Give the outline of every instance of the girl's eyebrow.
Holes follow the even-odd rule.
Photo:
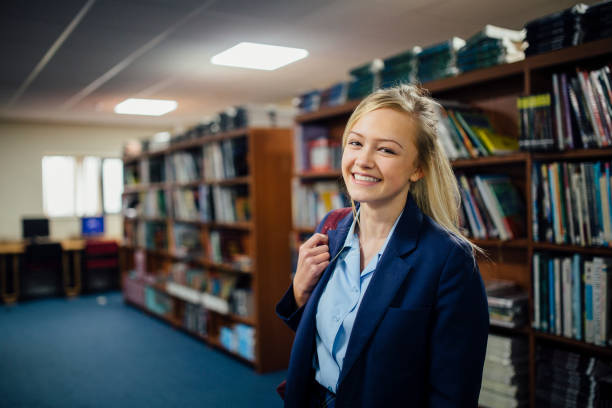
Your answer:
[[[382,142],[391,142],[396,144],[402,149],[404,149],[402,145],[398,142],[397,141],[392,139],[374,138],[375,141]],[[355,131],[351,130],[350,133],[363,138],[365,137],[361,134]]]

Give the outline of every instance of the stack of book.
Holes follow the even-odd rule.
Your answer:
[[[532,219],[533,237],[536,242],[547,242],[559,244],[569,244],[583,246],[612,246],[612,188],[611,173],[612,161],[600,162],[568,162],[534,163],[532,170]]]
[[[453,76],[459,73],[457,66],[457,51],[465,45],[465,41],[459,37],[454,37],[444,42],[422,49],[418,56],[418,79],[423,83],[437,79]]]
[[[348,100],[362,99],[380,86],[380,72],[384,65],[383,61],[379,59],[374,59],[373,61],[350,70],[349,73],[352,79],[348,87],[348,94],[347,96]]]
[[[525,26],[529,46],[526,50],[526,55],[534,55],[580,44],[583,36],[583,17],[587,9],[586,4],[577,4],[569,9],[539,18],[529,22]]]
[[[490,319],[490,324],[509,328],[518,328],[524,326],[528,321],[528,293],[514,282],[501,280],[488,280],[484,283],[487,295]]]
[[[523,51],[524,47],[525,31],[512,30],[491,25],[486,25],[484,29],[479,32],[466,41],[466,45],[458,51],[457,64],[461,72],[467,72],[473,70],[497,65],[501,64],[515,62],[524,59],[525,55]]]
[[[610,318],[612,299],[610,278],[612,273],[612,259],[599,257],[585,258],[578,254],[571,256],[553,256],[536,252],[533,257],[533,272],[534,306],[533,326],[537,330],[582,341],[600,346],[612,346],[612,331],[610,327]]]
[[[315,111],[319,109],[320,103],[320,90],[312,90],[301,95],[295,98],[293,104],[298,108],[301,113],[306,113]]]
[[[604,1],[588,8],[584,17],[584,42],[610,37],[612,36],[612,1]]]
[[[348,87],[348,83],[343,81],[335,84],[325,89],[320,92],[320,101],[319,108],[335,106],[343,104],[347,101]]]
[[[440,141],[445,152],[450,159],[467,158],[473,158],[484,156],[506,154],[518,151],[519,146],[517,139],[498,133],[489,119],[489,114],[479,109],[474,108],[467,105],[454,102],[447,101],[443,103],[444,107],[438,107],[438,133]]]
[[[247,158],[248,150],[248,142],[246,137],[239,137],[241,138],[227,139],[222,141],[205,144],[203,148],[203,156],[204,160],[203,173],[204,180],[209,181],[225,179],[245,176],[249,174],[248,162]]]
[[[184,327],[189,331],[205,336],[207,335],[207,331],[208,313],[207,309],[198,304],[193,304],[186,301],[185,305],[183,321]]]
[[[482,383],[478,405],[482,407],[495,408],[515,408],[528,406],[528,357],[529,353],[527,341],[523,338],[502,336],[489,334],[484,366]]]
[[[516,239],[525,237],[525,227],[524,204],[517,188],[513,185],[510,177],[506,175],[476,175],[469,177],[463,174],[457,175],[462,202],[462,227],[469,236],[479,239],[485,239],[498,238],[502,240]]]
[[[413,48],[399,54],[389,57],[384,60],[384,67],[381,73],[381,88],[392,87],[404,83],[411,83],[416,82],[418,70],[418,55],[421,50],[421,47],[413,47]]]
[[[609,377],[612,372],[612,367],[608,364],[597,358],[550,347],[538,346],[536,353],[536,407],[609,407],[612,401],[601,393],[603,378]]]

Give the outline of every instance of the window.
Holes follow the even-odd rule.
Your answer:
[[[121,196],[123,188],[123,169],[122,160],[115,158],[103,158],[91,156],[45,156],[42,161],[43,191],[43,206],[45,214],[50,217],[73,216],[91,216],[104,213],[106,214],[119,213],[121,209]]]

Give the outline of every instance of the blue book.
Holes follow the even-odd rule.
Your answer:
[[[555,322],[555,307],[556,309],[555,302],[555,281],[554,264],[554,260],[550,259],[548,264],[549,274],[548,273],[549,279],[549,332],[554,334],[556,329]]]
[[[531,183],[532,195],[532,224],[533,238],[535,242],[539,242],[539,218],[538,193],[538,187],[541,183],[539,179],[538,163],[534,163],[532,167],[532,179]]]
[[[561,231],[559,230],[560,220],[558,220],[558,216],[557,209],[559,205],[556,198],[555,189],[555,180],[557,180],[554,173],[552,164],[547,166],[548,172],[549,189],[551,208],[552,218],[553,232],[554,230],[553,237],[554,237],[552,242],[559,243]]]
[[[578,254],[574,254],[572,264],[572,305],[573,317],[572,315],[573,328],[572,333],[574,338],[581,341],[583,337],[582,328],[582,295],[581,256]]]

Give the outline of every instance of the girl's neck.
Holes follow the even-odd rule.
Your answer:
[[[359,221],[359,231],[360,239],[365,240],[374,240],[385,239],[388,235],[397,218],[402,211],[406,203],[406,199],[402,200],[386,206],[383,208],[364,203],[360,204]]]

